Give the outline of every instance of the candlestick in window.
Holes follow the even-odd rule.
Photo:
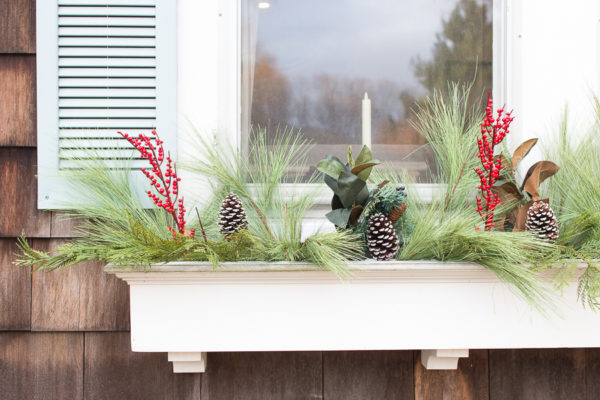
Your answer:
[[[371,148],[371,102],[366,92],[362,101],[362,145],[365,145]]]

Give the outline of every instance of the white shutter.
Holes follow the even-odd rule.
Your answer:
[[[66,188],[61,172],[77,166],[73,159],[89,156],[90,152],[116,166],[119,161],[135,155],[130,145],[117,132],[150,135],[155,127],[172,155],[176,156],[176,0],[49,0],[37,3],[37,77],[38,101],[38,207],[42,209],[64,208]],[[132,166],[135,170],[146,164],[139,157]]]

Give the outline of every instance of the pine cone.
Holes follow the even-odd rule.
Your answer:
[[[381,261],[392,260],[396,255],[399,248],[399,242],[398,237],[394,229],[392,221],[384,215],[380,213],[374,213],[369,219],[367,230],[367,246],[372,258]]]
[[[559,230],[556,218],[553,211],[548,204],[542,201],[538,201],[533,203],[527,212],[526,226],[526,230],[536,233],[540,239],[553,242],[559,237]]]
[[[219,221],[220,233],[226,238],[232,234],[248,227],[248,223],[246,218],[246,214],[240,201],[235,194],[230,193],[224,200],[221,206],[221,210],[219,214]]]
[[[402,203],[401,205],[395,208],[388,213],[388,218],[392,221],[393,225],[397,220],[401,218],[407,208],[407,204],[406,203]]]

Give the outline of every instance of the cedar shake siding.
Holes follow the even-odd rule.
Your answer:
[[[128,287],[124,282],[104,273],[100,263],[88,263],[54,272],[30,274],[30,270],[12,265],[16,248],[16,237],[24,231],[36,249],[52,249],[72,235],[73,222],[62,219],[58,213],[36,210],[36,152],[45,150],[36,148],[36,85],[35,0],[0,0],[0,175],[2,186],[0,213],[0,400],[46,399],[211,399],[396,399],[409,400],[468,399],[495,400],[540,399],[591,400],[600,398],[600,349],[517,350],[472,350],[469,358],[460,360],[457,371],[427,371],[421,366],[418,351],[224,353],[209,353],[206,374],[174,374],[166,353],[135,353],[130,351]],[[419,329],[407,321],[405,329]]]

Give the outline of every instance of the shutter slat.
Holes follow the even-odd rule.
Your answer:
[[[149,37],[154,38],[156,34],[156,29],[153,27],[137,27],[121,28],[117,27],[109,28],[105,26],[89,26],[85,27],[63,27],[59,28],[58,33],[59,37],[139,37]]]
[[[133,118],[156,119],[156,110],[152,108],[123,108],[125,109],[118,108],[114,109],[108,108],[84,109],[80,108],[67,108],[69,109],[59,108],[59,118],[69,119],[76,118],[82,119],[105,118],[109,119],[113,118],[128,119]]]
[[[59,57],[80,57],[84,56],[91,57],[112,57],[133,58],[140,57],[155,58],[155,48],[139,47],[134,47],[133,43],[131,47],[114,47],[106,48],[78,47],[59,47],[58,51]]]
[[[133,119],[124,119],[119,118],[105,119],[83,118],[61,118],[59,121],[59,128],[87,128],[91,129],[96,128],[110,128],[115,130],[115,131],[123,129],[152,129],[156,123],[154,119],[147,118]]]
[[[79,36],[77,37],[59,37],[59,46],[64,47],[131,47],[132,41],[135,42],[135,46],[138,47],[154,48],[155,40],[153,37],[99,37]]]
[[[70,108],[75,108],[84,109],[92,107],[93,108],[130,108],[137,107],[156,108],[156,99],[128,98],[61,98],[59,101],[59,109]]]
[[[156,62],[155,58],[119,58],[97,57],[87,57],[67,57],[59,58],[59,67],[101,67],[124,68],[147,68],[156,66]]]
[[[119,137],[119,136],[114,134],[119,130],[109,129],[100,129],[95,128],[91,129],[62,129],[60,133],[60,138],[61,140],[69,138],[69,139],[76,138],[80,140],[84,140],[104,138],[105,139]],[[150,128],[148,129],[137,129],[134,131],[129,131],[126,133],[134,134],[136,135],[141,133],[147,136],[152,136],[152,129]],[[123,131],[127,131],[124,128]]]
[[[116,6],[132,6],[145,7],[150,6],[154,7],[156,2],[155,0],[82,0],[59,0],[58,3],[61,6],[109,6],[107,7]]]
[[[102,18],[94,17],[70,16],[60,16],[58,19],[58,24],[59,28],[64,27],[110,27],[108,28],[117,27],[148,27],[155,28],[155,21],[151,18],[120,17],[106,17]]]
[[[59,98],[135,98],[155,98],[156,94],[156,89],[138,88],[133,89],[131,88],[115,88],[113,89],[101,88],[81,89],[79,88],[63,88],[59,90]]]
[[[150,6],[148,7],[128,7],[126,6],[112,7],[104,5],[90,5],[85,7],[77,6],[59,6],[59,17],[68,16],[80,16],[104,18],[109,17],[149,18],[154,19],[155,13],[155,8]]]
[[[110,149],[114,148],[121,149],[133,150],[130,144],[125,139],[121,138],[102,138],[86,138],[82,139],[78,138],[60,138],[61,145],[61,149],[79,149],[83,148],[98,149]]]
[[[118,68],[98,67],[94,68],[78,67],[73,68],[63,67],[61,70],[61,77],[65,78],[76,77],[107,77],[112,78],[135,77],[139,78],[141,77],[152,78],[154,79],[156,72],[154,67],[148,68]]]
[[[148,168],[148,162],[145,160],[135,160],[131,161],[128,157],[120,157],[115,160],[114,158],[106,159],[104,164],[109,168],[117,170],[127,169],[128,170],[133,169]],[[61,170],[66,170],[81,169],[81,165],[78,161],[74,160],[72,156],[68,155],[63,158],[59,158],[61,165]]]
[[[120,78],[112,77],[114,78],[81,78],[76,77],[72,78],[59,78],[59,88],[92,88],[96,87],[113,88],[119,87],[142,88],[154,88],[156,83],[155,78],[134,77]]]

